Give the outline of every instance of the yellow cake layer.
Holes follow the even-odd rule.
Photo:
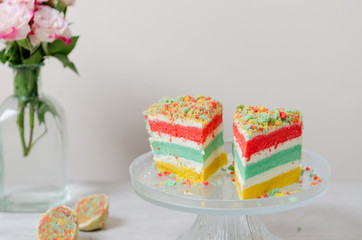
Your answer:
[[[167,171],[172,173],[176,175],[176,177],[194,182],[202,183],[206,181],[216,172],[223,166],[227,164],[228,162],[226,153],[222,153],[216,158],[214,160],[208,167],[200,171],[199,173],[195,171],[196,170],[187,166],[180,166],[168,163],[163,162],[156,159],[155,160],[156,165],[159,171]]]
[[[272,190],[276,188],[282,188],[295,183],[299,181],[300,177],[301,170],[299,167],[292,170],[282,174],[267,181],[251,186],[250,188],[242,189],[240,184],[237,178],[236,179],[236,185],[240,199],[253,199],[268,193]]]

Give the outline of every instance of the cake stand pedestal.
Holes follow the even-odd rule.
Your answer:
[[[178,240],[209,240],[264,239],[280,239],[274,235],[271,234],[261,220],[259,215],[289,210],[303,206],[320,197],[324,194],[328,187],[331,172],[328,162],[320,156],[304,149],[302,163],[310,168],[311,173],[305,174],[305,179],[302,184],[297,186],[301,191],[289,195],[278,197],[271,197],[259,199],[239,200],[236,189],[232,181],[233,175],[220,171],[211,178],[206,186],[202,184],[193,185],[177,183],[168,176],[159,176],[153,164],[153,156],[151,152],[145,153],[134,160],[130,166],[130,174],[132,186],[137,194],[144,200],[159,206],[180,211],[198,214],[193,226],[188,231],[178,238]],[[317,185],[312,186],[308,180],[310,174],[317,174],[323,181]],[[225,143],[226,150],[230,149],[230,143]]]
[[[178,240],[218,240],[225,239],[229,240],[250,239],[266,239],[275,240],[279,239],[279,238],[270,233],[258,215],[226,216],[204,215],[200,214],[202,215],[198,215],[193,225],[189,231],[178,238]]]

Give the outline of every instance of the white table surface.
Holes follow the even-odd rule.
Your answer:
[[[74,206],[77,199],[82,196],[97,193],[106,193],[110,199],[110,217],[104,230],[93,232],[80,232],[80,240],[161,240],[174,240],[192,225],[196,215],[174,211],[155,206],[139,198],[134,192],[129,183],[120,184],[94,183],[79,183],[71,185],[73,196],[69,206]],[[311,240],[316,239],[321,240],[326,239],[330,240],[353,239],[362,239],[362,184],[353,184],[331,183],[327,193],[323,197],[307,206],[286,212],[264,215],[263,219],[271,232],[283,239],[292,239],[299,240],[306,239]],[[36,225],[40,214],[28,214],[0,213],[0,240],[25,240],[36,239]],[[301,231],[297,231],[298,226],[302,227]]]

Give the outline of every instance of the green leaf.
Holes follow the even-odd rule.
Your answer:
[[[43,55],[39,47],[39,49],[32,54],[29,58],[25,59],[24,58],[23,64],[38,64],[42,62],[43,60]]]
[[[40,124],[45,123],[45,114],[48,112],[55,116],[57,113],[54,107],[50,105],[43,101],[39,100],[37,106],[37,113],[38,119]]]
[[[76,45],[79,38],[79,36],[74,36],[76,37],[72,37],[72,41],[71,42],[68,46],[61,40],[57,40],[52,43],[51,42],[48,46],[48,49],[49,55],[59,54],[68,55],[70,54]]]
[[[2,63],[6,63],[8,59],[8,56],[6,54],[6,49],[2,49],[4,50],[0,51],[0,60]]]
[[[56,9],[60,12],[63,12],[65,16],[67,8],[67,7],[66,3],[65,5],[62,1],[57,1],[54,7]]]
[[[52,56],[58,59],[58,60],[62,62],[64,67],[68,67],[76,73],[78,74],[78,72],[73,62],[70,61],[66,55],[60,54],[55,54]]]
[[[22,40],[18,40],[17,42],[19,45],[20,46],[30,51],[32,47],[31,46],[30,42],[29,42],[28,38],[26,38]]]
[[[33,54],[38,50],[39,50],[40,46],[41,45],[34,47],[35,46],[31,46],[30,54],[32,55]]]
[[[50,55],[49,54],[48,47],[49,44],[46,42],[42,42],[41,45],[46,56]]]
[[[15,65],[22,64],[22,63],[19,52],[19,47],[16,41],[13,41],[8,44],[7,45],[5,54],[6,54],[8,58],[8,62],[9,62]]]

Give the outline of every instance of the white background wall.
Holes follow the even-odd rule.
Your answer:
[[[65,108],[68,119],[71,168],[73,180],[85,180],[126,181],[128,177],[128,166],[135,157],[149,150],[142,112],[150,104],[167,95],[172,97],[184,94],[200,94],[213,96],[224,103],[224,122],[226,138],[231,138],[232,112],[237,104],[252,104],[297,108],[304,113],[304,147],[327,157],[333,168],[333,179],[337,181],[362,181],[362,153],[362,1],[335,1],[305,1],[275,0],[271,1],[191,0],[174,1],[164,0],[114,0],[100,1],[78,0],[76,6],[68,11],[74,33],[82,35],[78,46],[71,56],[78,66],[81,76],[77,77],[54,60],[48,61],[43,73],[43,90],[58,99]],[[0,102],[12,92],[12,73],[6,66],[0,66]]]

